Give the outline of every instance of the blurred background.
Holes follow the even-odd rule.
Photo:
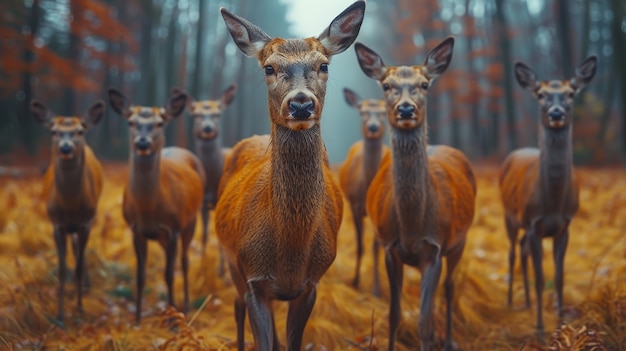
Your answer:
[[[106,90],[111,86],[123,92],[137,105],[164,105],[173,86],[182,87],[199,100],[219,98],[222,91],[233,82],[239,84],[234,102],[224,111],[222,122],[222,142],[227,147],[252,134],[269,132],[264,75],[256,60],[243,56],[233,43],[218,10],[222,6],[260,26],[271,36],[292,37],[317,36],[352,0],[341,0],[1,0],[0,5],[0,165],[18,165],[28,162],[45,163],[49,157],[49,132],[37,124],[27,110],[31,97],[43,101],[58,115],[82,115],[95,100],[106,99]],[[422,64],[425,54],[448,35],[457,37],[450,69],[435,83],[429,98],[429,127],[431,143],[446,143],[462,149],[473,161],[499,162],[513,148],[537,144],[538,105],[528,92],[519,87],[513,75],[513,62],[519,59],[533,68],[540,79],[570,79],[576,66],[591,53],[599,56],[599,68],[593,81],[577,98],[574,127],[575,163],[602,166],[622,164],[626,157],[626,1],[618,0],[368,0],[365,18],[358,40],[378,52],[387,65]],[[345,104],[342,89],[349,86],[363,98],[382,98],[382,90],[361,72],[352,47],[332,59],[322,129],[332,163],[342,162],[350,145],[361,138],[358,112]],[[88,141],[102,160],[125,160],[128,156],[127,124],[109,109],[104,119],[87,134]],[[167,144],[193,148],[190,119],[186,116],[167,125]]]

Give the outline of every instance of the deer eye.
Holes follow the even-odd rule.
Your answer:
[[[155,125],[159,128],[161,128],[165,125],[164,124],[163,122],[159,122]]]
[[[424,90],[428,90],[429,84],[428,82],[424,82],[421,84],[421,88]]]
[[[570,98],[573,99],[575,97],[575,93],[574,92],[570,92],[566,95]]]
[[[385,91],[389,91],[390,89],[390,85],[386,83],[385,82],[382,86],[383,90]]]
[[[320,71],[324,73],[328,73],[328,64],[326,63],[322,63],[320,66]]]
[[[264,67],[265,73],[267,76],[272,75],[276,72],[275,71],[274,68],[270,65],[268,65]]]
[[[134,127],[134,122],[130,121],[128,121],[128,126],[130,127]]]
[[[540,94],[537,94],[537,98],[540,100],[544,99],[545,97],[546,96],[542,93],[538,93]]]
[[[80,136],[84,135],[84,131],[83,130],[79,130],[75,133]]]

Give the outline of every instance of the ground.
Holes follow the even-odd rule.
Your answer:
[[[59,350],[235,350],[235,323],[233,315],[234,288],[227,277],[217,277],[217,241],[213,230],[206,256],[200,254],[200,229],[198,225],[191,249],[190,292],[194,307],[186,316],[165,305],[164,254],[156,243],[149,243],[148,267],[143,320],[140,326],[134,326],[135,259],[130,232],[121,215],[121,196],[127,172],[126,165],[105,164],[106,181],[97,216],[87,248],[88,266],[91,285],[84,299],[84,314],[76,312],[75,288],[72,282],[66,284],[65,326],[55,321],[57,294],[57,261],[51,226],[46,216],[44,203],[40,202],[41,178],[34,172],[5,172],[0,178],[0,343],[0,349]],[[543,342],[535,336],[535,308],[524,309],[521,271],[517,262],[514,280],[514,307],[506,306],[509,243],[505,233],[497,183],[497,166],[477,166],[478,188],[475,216],[462,261],[457,270],[452,336],[460,350],[593,350],[621,350],[626,348],[626,202],[626,172],[622,169],[582,169],[581,208],[570,229],[570,238],[565,267],[565,326],[556,335],[550,336],[557,328],[555,312],[554,271],[551,240],[544,240],[544,269],[546,280],[544,315],[547,337]],[[388,286],[382,258],[380,268],[383,296],[376,299],[371,293],[371,243],[373,236],[371,223],[366,220],[365,231],[366,252],[363,263],[362,286],[358,291],[350,287],[354,267],[355,243],[351,214],[347,203],[340,233],[337,259],[319,284],[317,301],[304,335],[306,350],[386,350],[388,333]],[[406,267],[402,302],[403,318],[398,337],[398,350],[418,349],[417,328],[420,274],[414,269]],[[440,287],[435,300],[436,344],[440,348],[444,336],[445,314],[443,291]],[[280,340],[284,342],[286,303],[275,302],[276,320]],[[175,298],[177,305],[182,304],[182,277],[177,259]],[[246,335],[247,349],[253,349],[252,333],[247,325]],[[73,258],[69,249],[68,262],[73,269]]]

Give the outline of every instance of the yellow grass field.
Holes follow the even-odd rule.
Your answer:
[[[55,322],[57,294],[57,260],[51,225],[47,219],[45,205],[39,199],[41,184],[39,176],[0,177],[0,350],[234,350],[236,338],[233,311],[234,286],[216,275],[217,241],[212,230],[206,257],[200,255],[200,229],[198,224],[191,249],[190,292],[194,308],[185,317],[165,305],[164,254],[156,243],[149,243],[147,281],[142,325],[134,326],[135,260],[130,231],[121,216],[121,197],[127,171],[124,164],[105,164],[106,183],[86,252],[91,285],[84,299],[84,314],[76,312],[75,288],[72,282],[66,284],[65,329]],[[497,183],[497,167],[481,166],[477,169],[478,189],[475,217],[463,258],[457,270],[454,309],[453,336],[460,350],[594,350],[626,350],[626,172],[622,169],[582,169],[581,209],[571,224],[565,271],[565,311],[567,325],[558,336],[549,337],[557,329],[555,312],[554,271],[551,240],[544,240],[544,266],[546,281],[544,313],[547,337],[543,343],[534,336],[535,309],[524,309],[521,273],[518,260],[514,284],[514,307],[506,307],[509,243],[505,233]],[[350,211],[346,203],[337,259],[319,284],[317,301],[304,335],[306,350],[386,350],[388,333],[388,288],[382,253],[380,267],[383,295],[381,299],[371,296],[371,244],[373,236],[371,224],[366,220],[366,252],[363,263],[362,288],[358,292],[349,286],[354,270],[355,238]],[[419,349],[417,330],[420,274],[416,269],[406,267],[402,304],[404,321],[400,326],[398,351]],[[435,301],[436,347],[443,346],[445,315],[443,291],[440,287]],[[280,341],[284,342],[286,302],[276,302],[274,306]],[[178,259],[174,292],[177,304],[182,304],[182,278]],[[252,335],[248,327],[246,333],[247,349],[253,349]],[[532,269],[530,265],[531,300],[535,301]],[[73,256],[68,248],[68,263],[73,270]]]

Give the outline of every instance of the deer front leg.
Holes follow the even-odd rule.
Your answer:
[[[403,283],[403,264],[395,247],[391,246],[386,249],[385,257],[385,261],[389,283],[390,289],[389,325],[389,341],[388,350],[391,351],[395,349],[395,338],[401,315],[401,309],[400,300]]]
[[[73,240],[73,247],[75,258],[76,264],[75,271],[75,275],[77,291],[77,307],[79,312],[83,312],[82,305],[82,300],[84,283],[85,283],[84,279],[87,275],[86,268],[86,263],[84,257],[85,248],[89,237],[90,230],[90,226],[80,226]]]
[[[209,214],[210,208],[209,201],[209,197],[208,193],[205,193],[202,204],[201,214],[202,226],[202,250],[201,252],[203,257],[204,257],[208,240],[209,222]]]
[[[247,280],[248,290],[245,296],[245,300],[249,316],[251,328],[254,336],[255,346],[255,351],[266,351],[275,350],[274,341],[276,338],[274,334],[273,320],[270,299],[266,296],[265,291],[267,284],[267,280]]]
[[[177,252],[178,236],[177,232],[172,231],[166,236],[167,242],[165,249],[166,255],[166,265],[164,274],[168,292],[168,303],[170,306],[174,306],[174,298],[173,285],[175,262]]]
[[[381,297],[380,285],[379,262],[379,258],[380,244],[377,238],[374,238],[372,247],[373,261],[373,275],[372,294],[376,297]]]
[[[136,307],[135,318],[136,316],[136,324],[139,325],[141,321],[142,305],[142,298],[143,290],[145,283],[145,264],[147,257],[147,239],[140,234],[134,231],[133,235],[133,239],[134,247],[136,255],[137,263]]]
[[[526,308],[530,308],[530,295],[529,291],[528,268],[528,260],[529,250],[528,244],[527,235],[525,234],[520,241],[520,249],[521,265],[523,276],[523,282],[525,297],[525,304]]]
[[[58,261],[58,278],[59,282],[58,293],[58,299],[57,320],[63,324],[64,314],[63,310],[64,306],[64,287],[66,279],[67,268],[66,263],[66,234],[65,229],[58,225],[54,225],[54,236],[57,253]]]
[[[358,288],[360,279],[360,269],[362,260],[363,250],[363,214],[360,206],[356,205],[351,206],[351,207],[356,234],[356,241],[357,245],[356,256],[356,261],[355,274],[352,283],[353,288]]]
[[[315,303],[316,299],[316,286],[311,282],[300,295],[295,299],[289,302],[289,307],[287,319],[287,350],[292,350],[299,351],[301,348],[302,338],[305,327]]]
[[[564,260],[569,238],[568,222],[565,226],[563,233],[555,236],[553,246],[553,254],[555,266],[555,284],[557,296],[557,314],[559,321],[559,325],[561,325],[562,321],[563,300],[564,268]]]
[[[433,310],[434,298],[439,281],[442,265],[440,255],[440,246],[433,240],[429,238],[422,240],[423,244],[422,248],[418,252],[419,257],[421,257],[419,267],[422,274],[420,304],[420,312],[418,324],[418,329],[421,340],[421,350],[428,351],[434,339]]]
[[[514,268],[516,256],[515,252],[517,240],[517,236],[518,230],[513,224],[511,219],[507,215],[505,218],[505,225],[508,237],[510,242],[509,261],[509,276],[508,293],[508,297],[507,302],[509,307],[513,306],[512,305],[512,289],[514,278]]]
[[[538,232],[536,228],[530,228],[526,234],[530,250],[535,276],[535,285],[537,305],[537,331],[539,336],[543,337],[544,328],[542,316],[542,294],[544,287],[544,281],[542,265],[542,236]]]

